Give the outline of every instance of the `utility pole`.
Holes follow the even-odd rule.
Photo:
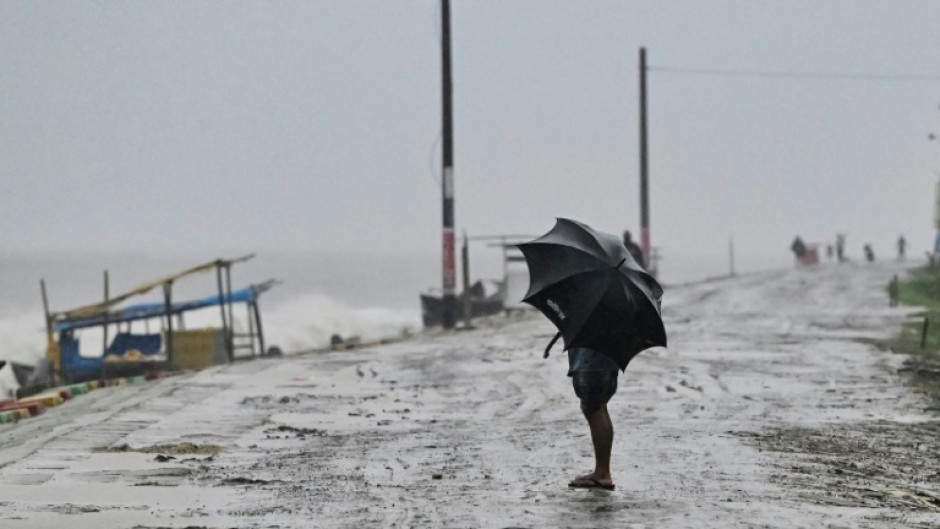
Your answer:
[[[734,246],[733,237],[729,239],[729,275],[733,277],[735,274]]]
[[[639,51],[639,100],[640,182],[640,218],[641,236],[640,243],[647,269],[652,270],[649,221],[648,178],[648,168],[649,164],[648,155],[647,106],[647,88],[646,75],[647,71],[646,60],[646,50],[642,46]]]
[[[472,328],[472,297],[470,293],[469,249],[469,240],[465,231],[464,233],[462,251],[462,285],[463,289],[462,310],[463,321],[466,328]]]
[[[442,251],[443,277],[442,294],[443,307],[442,322],[445,329],[455,328],[457,317],[457,302],[455,294],[455,247],[454,226],[453,139],[451,57],[450,28],[450,0],[441,0],[442,26],[442,74],[443,106],[442,110],[443,128],[443,167],[442,176],[443,220]]]

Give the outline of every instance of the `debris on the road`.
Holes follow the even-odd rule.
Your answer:
[[[748,527],[850,527],[858,529],[931,529],[940,526],[940,429],[930,391],[912,392],[903,357],[875,344],[894,333],[911,308],[885,307],[878,287],[902,265],[886,262],[857,267],[845,265],[752,274],[670,288],[662,306],[671,348],[647,350],[631,362],[609,407],[617,431],[612,467],[618,490],[600,495],[571,493],[567,481],[593,464],[590,443],[562,354],[543,362],[539,354],[552,327],[541,318],[520,315],[462,333],[425,335],[392,344],[231,364],[167,379],[93,392],[16,425],[0,424],[0,527],[15,529],[46,527],[220,527],[245,529],[275,526],[360,527],[654,527],[658,529]]]

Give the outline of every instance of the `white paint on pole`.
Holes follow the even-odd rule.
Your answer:
[[[940,231],[940,181],[935,186],[935,192],[934,215],[934,227]]]
[[[453,198],[454,194],[453,181],[453,167],[445,167],[443,173],[443,190],[445,198]]]

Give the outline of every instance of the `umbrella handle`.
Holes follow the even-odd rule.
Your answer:
[[[552,347],[557,341],[561,336],[563,334],[559,331],[551,340],[547,346],[544,351],[543,358],[548,358],[549,356],[549,352]]]

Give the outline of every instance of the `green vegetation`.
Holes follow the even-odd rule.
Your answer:
[[[894,350],[909,354],[919,354],[929,357],[940,357],[940,271],[923,268],[912,270],[907,278],[898,284],[898,298],[901,304],[925,307],[924,312],[920,313],[909,322],[905,323],[897,339],[897,343],[891,344]],[[924,322],[924,316],[929,321],[925,347],[921,348]]]
[[[898,284],[898,301],[903,304],[924,307],[924,311],[916,315],[903,325],[900,333],[896,338],[882,345],[896,352],[910,355],[904,366],[898,371],[909,373],[916,391],[928,395],[935,404],[927,410],[940,411],[940,271],[924,267],[911,271],[907,278]],[[925,318],[928,323],[928,327],[925,341],[923,332]]]
[[[919,268],[911,271],[909,277],[900,283],[899,294],[899,298],[902,303],[910,305],[918,305],[930,308],[931,310],[940,311],[940,271],[934,271],[927,268]]]

